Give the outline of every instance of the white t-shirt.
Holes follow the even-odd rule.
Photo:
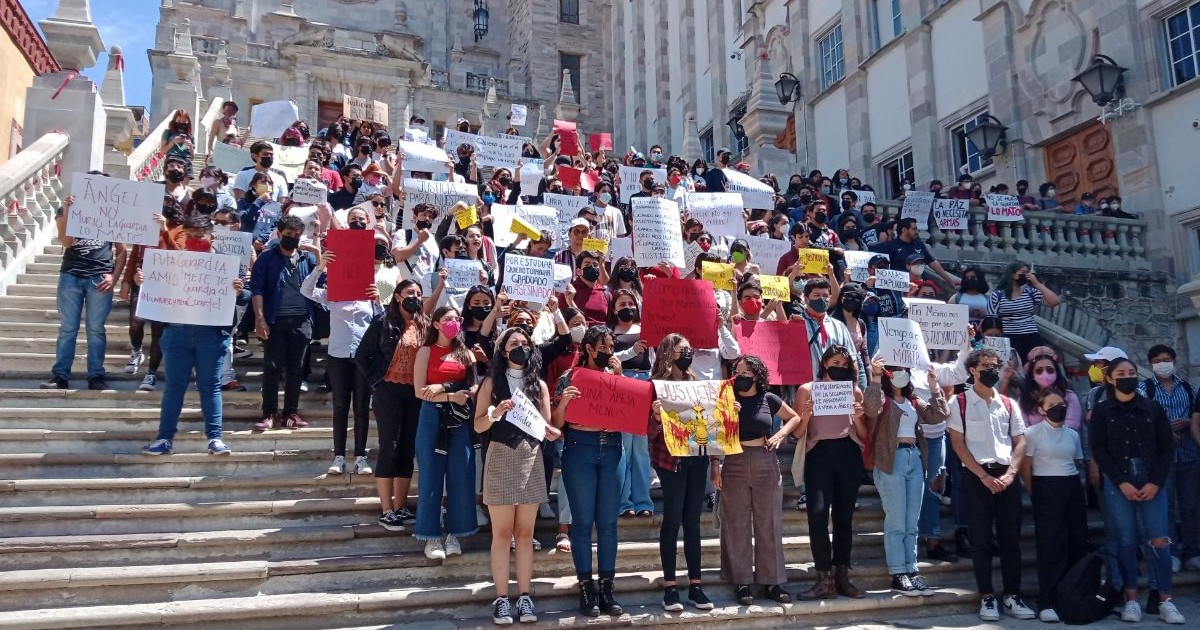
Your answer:
[[[410,280],[420,283],[426,282],[428,274],[433,271],[435,262],[438,256],[436,238],[431,235],[407,260],[396,262],[396,266],[400,271],[401,280]],[[392,250],[408,246],[406,230],[400,229],[393,233]]]
[[[1054,428],[1047,422],[1041,422],[1028,428],[1025,433],[1026,455],[1032,458],[1032,472],[1034,476],[1072,477],[1079,475],[1076,461],[1083,459],[1080,436],[1075,430],[1065,426]]]
[[[267,172],[270,176],[273,182],[272,200],[278,201],[288,196],[288,185],[285,177],[274,169],[269,169]],[[256,168],[247,168],[238,172],[234,185],[234,189],[243,191],[244,194],[249,194],[248,190],[250,182],[255,173],[258,172]]]
[[[963,419],[958,401],[955,397],[949,401],[950,415],[947,426],[950,430],[964,435],[967,449],[980,465],[992,464],[1009,465],[1011,460],[1013,437],[1023,435],[1026,429],[1018,404],[1011,400],[1007,409],[998,393],[994,393],[990,403],[979,397],[972,388],[960,395],[966,396],[966,423]]]
[[[900,403],[895,403],[897,408],[901,411],[901,416],[897,432],[897,438],[906,439],[915,439],[916,435],[916,427],[918,423],[918,415],[911,402],[906,400]]]

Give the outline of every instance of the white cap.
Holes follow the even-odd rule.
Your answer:
[[[1124,351],[1115,347],[1104,347],[1093,354],[1085,354],[1084,357],[1090,361],[1113,361],[1117,359],[1127,359],[1128,357]]]

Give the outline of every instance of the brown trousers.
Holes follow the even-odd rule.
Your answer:
[[[782,543],[782,484],[777,453],[761,447],[748,447],[742,454],[726,456],[721,474],[722,490],[720,502],[721,577],[733,585],[777,585],[787,582]]]

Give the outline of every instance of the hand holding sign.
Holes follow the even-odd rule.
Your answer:
[[[854,405],[855,401],[854,383],[849,381],[816,381],[812,385],[813,414],[818,416],[825,415],[841,415],[852,414],[856,412]]]
[[[156,245],[159,241],[160,228],[154,217],[161,212],[165,186],[160,183],[139,182],[97,175],[76,174],[71,182],[74,201],[66,211],[67,218],[66,235],[77,238],[116,243],[129,243],[145,245]]]
[[[570,374],[571,386],[578,391],[578,398],[572,399],[566,412],[566,418],[569,423],[646,436],[654,386],[649,382],[584,368],[574,368]]]
[[[329,231],[325,242],[326,248],[336,255],[336,259],[328,266],[327,297],[329,301],[354,301],[370,299],[368,292],[368,287],[374,287],[374,230],[338,230]]]

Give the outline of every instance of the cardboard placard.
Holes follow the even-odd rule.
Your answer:
[[[596,370],[577,367],[571,370],[570,384],[581,392],[581,397],[569,402],[566,412],[566,420],[570,423],[637,435],[646,435],[652,400],[653,386],[650,382],[610,374]]]
[[[582,173],[580,177],[580,188],[589,192],[597,190],[595,189],[600,183],[600,172],[595,170],[589,170]]]
[[[66,235],[76,238],[116,243],[128,243],[146,245],[158,245],[161,228],[153,216],[162,212],[165,187],[163,183],[141,182],[102,176],[77,173],[73,176],[71,192],[75,197],[74,202],[67,211]]]
[[[717,263],[705,261],[701,266],[701,276],[703,280],[711,282],[714,289],[733,291],[735,288],[734,276],[735,270],[733,264],[725,263]]]
[[[517,140],[521,142],[523,146],[527,144],[532,144],[532,138],[528,136],[515,135],[511,134],[502,133],[498,133],[497,137],[504,139]]]
[[[589,134],[588,139],[590,148],[594,152],[603,151],[613,151],[613,145],[612,134],[608,132],[603,132],[599,133]]]
[[[969,226],[969,200],[963,199],[936,199],[933,205],[933,211],[935,226],[941,231],[967,230]]]
[[[620,190],[619,189],[620,201],[628,203],[632,195],[643,191],[640,180],[641,174],[645,172],[649,172],[653,175],[654,181],[666,184],[667,170],[645,167],[619,166]]]
[[[553,260],[512,254],[510,252],[504,259],[503,291],[507,293],[510,299],[545,304],[553,294],[555,282]]]
[[[139,318],[166,323],[211,326],[228,326],[232,324],[237,296],[233,288],[233,280],[239,276],[239,260],[233,255],[176,250],[146,249],[142,266],[143,278],[135,311]]]
[[[572,266],[559,264],[554,264],[554,279],[555,283],[554,288],[555,293],[560,294],[565,294],[568,286],[574,277],[574,271]]]
[[[686,337],[694,348],[714,348],[718,346],[717,322],[718,310],[711,284],[703,280],[657,278],[644,284],[641,338],[653,347],[657,346],[667,334],[678,333]]]
[[[407,172],[427,172],[431,173],[448,171],[447,162],[451,157],[441,148],[420,142],[400,140],[397,145],[404,154],[403,170]]]
[[[765,271],[777,271],[780,259],[794,248],[788,240],[774,239],[764,236],[742,236],[741,238],[747,242],[755,262]]]
[[[750,355],[759,357],[769,370],[769,383],[773,385],[797,385],[813,381],[813,370],[811,354],[808,350],[808,336],[806,323],[802,321],[741,321],[734,329],[735,336],[741,348],[743,357]]]
[[[314,205],[328,202],[329,190],[321,181],[303,178],[299,178],[295,181],[290,195],[293,202],[305,205]]]
[[[909,318],[878,318],[879,332],[879,344],[878,355],[883,357],[886,365],[921,370],[928,370],[930,365],[927,349],[918,323]]]
[[[855,384],[850,381],[813,381],[812,386],[812,396],[814,407],[813,416],[830,415],[841,415],[854,414],[855,391]]]
[[[514,127],[522,127],[526,125],[527,121],[527,106],[523,104],[515,103],[510,105],[509,123]]]
[[[482,269],[481,263],[477,260],[446,258],[443,262],[447,272],[447,286],[458,289],[468,289],[480,283],[479,273]]]
[[[860,209],[865,203],[876,203],[876,195],[874,191],[854,190],[857,200],[855,203],[855,209]]]
[[[480,167],[489,166],[497,168],[506,168],[512,171],[516,170],[520,161],[522,145],[520,140],[501,138],[493,138],[447,129],[446,136],[445,150],[451,155],[457,155],[457,148],[463,144],[469,144],[475,148],[475,162]]]
[[[343,95],[343,116],[351,120],[366,121],[385,127],[389,125],[388,106],[385,102],[369,100],[359,97]]]
[[[551,193],[544,193],[543,198],[544,205],[555,208],[558,214],[559,227],[555,234],[554,249],[563,249],[569,245],[568,234],[570,223],[577,218],[582,209],[591,205],[587,196],[568,195]]]
[[[829,250],[813,248],[799,249],[799,262],[802,264],[801,273],[823,275],[827,274],[830,261]]]
[[[917,222],[918,228],[922,230],[926,228],[935,198],[935,193],[926,191],[906,191],[901,213],[901,218],[914,218]]]
[[[459,230],[465,230],[471,226],[479,223],[479,217],[477,208],[473,205],[470,205],[455,212],[455,220]]]
[[[656,381],[652,382],[662,409],[660,416],[664,441],[669,452],[675,457],[734,455],[742,452],[739,436],[740,423],[732,387],[729,382],[717,380],[689,381]]]
[[[640,267],[653,267],[665,261],[679,268],[685,267],[685,256],[682,239],[682,232],[679,209],[676,203],[662,198],[646,197],[633,198],[633,243],[636,263]]]
[[[545,439],[547,423],[537,405],[527,397],[521,389],[514,389],[511,393],[510,399],[514,404],[514,408],[505,413],[504,420],[510,423],[539,442]]]
[[[1008,362],[1011,357],[1011,341],[1008,337],[1002,336],[998,336],[992,337],[988,336],[984,336],[982,340],[985,347],[995,350],[1000,356],[1002,362]]]
[[[545,176],[542,162],[538,159],[531,162],[522,164],[519,170],[520,180],[523,196],[533,196],[539,189],[541,183]]]
[[[762,297],[766,299],[772,299],[784,301],[790,301],[791,297],[790,284],[788,278],[784,276],[772,275],[759,275],[758,278],[761,288]]]
[[[968,341],[969,307],[964,304],[955,304],[935,303],[906,299],[909,319],[918,322],[927,348],[931,350],[958,350],[963,348]]]
[[[423,203],[432,204],[441,214],[461,201],[467,205],[473,205],[477,203],[478,195],[478,187],[472,184],[405,178],[403,182],[403,188],[405,192],[405,199],[403,216],[400,222],[403,229],[414,229],[412,211],[416,205]]]
[[[558,120],[553,121],[553,133],[559,136],[559,141],[558,146],[560,155],[567,156],[577,156],[580,152],[580,146],[577,128],[577,124],[574,122]]]
[[[741,193],[687,193],[685,197],[685,203],[689,216],[702,222],[705,230],[715,236],[741,236],[747,233],[743,210],[744,206]]]
[[[328,232],[325,241],[325,249],[335,254],[336,259],[327,266],[327,298],[330,302],[367,300],[367,289],[374,286],[374,230],[348,230],[335,229]]]
[[[597,252],[603,255],[607,254],[609,247],[609,241],[604,239],[588,237],[583,240],[583,251]]]
[[[893,290],[903,292],[907,292],[910,287],[910,274],[906,271],[899,271],[878,267],[875,272],[875,283],[874,288],[877,290]]]
[[[632,243],[632,237],[619,237],[611,239],[609,250],[609,260],[616,260],[623,257],[634,258],[634,253]]]
[[[988,209],[988,220],[999,222],[1015,222],[1024,220],[1022,208],[1017,197],[1011,195],[989,194],[985,196]]]
[[[865,283],[869,277],[868,261],[877,254],[872,251],[863,251],[845,250],[844,255],[851,274],[851,280],[855,282]]]
[[[213,145],[210,155],[212,164],[230,176],[230,182],[243,169],[254,166],[253,159],[248,149],[218,142]]]
[[[251,109],[251,129],[250,133],[251,137],[277,139],[293,124],[300,118],[296,104],[289,100],[279,100],[253,105]]]
[[[274,163],[272,168],[281,172],[288,182],[294,182],[303,171],[305,164],[308,160],[308,147],[302,147],[284,146],[271,143],[274,153]]]
[[[248,269],[254,252],[252,244],[254,234],[237,230],[214,230],[212,245],[215,253],[237,256],[241,270]]]
[[[532,228],[540,235],[540,231],[546,231],[552,234],[556,234],[559,227],[557,210],[547,206],[539,205],[529,205],[513,206],[502,204],[493,204],[491,208],[492,224],[495,244],[500,247],[507,247],[515,241],[517,233],[523,229],[517,221],[518,217],[528,227]],[[514,223],[518,226],[515,230]]]
[[[733,169],[723,169],[727,177],[727,192],[741,193],[744,205],[749,208],[771,210],[775,207],[774,198],[776,193],[771,186],[765,184],[750,176]]]

